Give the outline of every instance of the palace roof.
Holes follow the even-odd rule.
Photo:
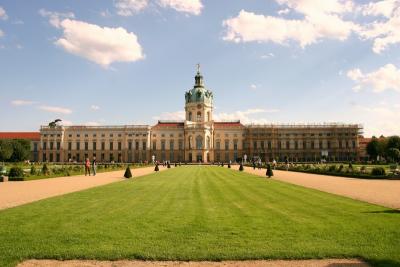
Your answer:
[[[0,139],[21,139],[36,140],[40,140],[40,133],[38,132],[0,132]]]
[[[230,121],[228,122],[214,122],[214,124],[215,128],[219,128],[232,127],[243,127],[244,125],[239,121]]]
[[[158,128],[165,127],[184,127],[184,122],[180,121],[158,121],[158,123],[152,127]]]

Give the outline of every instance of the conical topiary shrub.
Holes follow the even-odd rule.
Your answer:
[[[49,174],[49,170],[47,164],[45,163],[42,167],[42,171],[41,171],[43,175],[48,175]]]
[[[273,176],[273,173],[272,168],[270,164],[267,164],[266,176],[270,177],[269,178]]]
[[[228,164],[228,168],[231,168],[231,164],[229,162]]]
[[[132,174],[129,166],[127,166],[124,176],[126,178],[131,178],[132,176]]]
[[[239,171],[243,171],[244,169],[243,164],[241,162],[239,169]]]
[[[167,162],[167,168],[171,168],[170,163],[171,162]]]
[[[158,172],[159,171],[159,167],[157,163],[154,170],[154,171]]]

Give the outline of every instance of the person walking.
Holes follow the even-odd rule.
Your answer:
[[[85,165],[85,176],[89,175],[90,177],[90,163],[89,158],[86,158]]]
[[[93,177],[94,176],[96,176],[97,170],[97,164],[96,157],[93,157],[92,166]]]

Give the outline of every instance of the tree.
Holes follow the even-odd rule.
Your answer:
[[[129,166],[127,166],[124,176],[126,178],[131,178],[132,176],[132,174]]]
[[[373,138],[367,145],[366,149],[369,156],[374,160],[376,160],[379,154],[380,150],[380,146],[379,142],[377,138]]]
[[[400,137],[398,136],[392,136],[388,138],[387,141],[386,145],[387,151],[392,148],[395,148],[400,149]]]
[[[13,149],[12,142],[9,140],[0,140],[0,161],[9,161],[13,153]]]
[[[29,159],[30,153],[30,149],[31,149],[29,140],[22,139],[18,139],[12,141],[13,152],[10,158],[10,161],[16,162],[20,162]]]
[[[400,159],[400,150],[397,148],[389,148],[387,153],[388,157],[392,159],[393,161],[398,162]]]

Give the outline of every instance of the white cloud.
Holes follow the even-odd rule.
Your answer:
[[[0,37],[3,37],[4,36],[4,32],[0,29]]]
[[[104,67],[108,67],[112,62],[133,62],[139,60],[144,59],[144,54],[135,34],[131,32],[127,32],[124,28],[120,27],[116,28],[102,27],[77,20],[65,19],[58,25],[63,29],[63,36],[54,43],[68,52],[85,58],[98,64]]]
[[[195,15],[200,15],[203,8],[202,2],[199,0],[157,0],[159,1],[159,5],[163,7],[167,7],[175,9],[176,11],[190,14]]]
[[[91,121],[83,123],[84,126],[100,126],[101,124],[101,123],[93,121]]]
[[[360,7],[360,11],[361,10],[363,15],[366,16],[383,16],[389,18],[392,16],[396,8],[400,7],[400,1],[398,0],[384,0],[376,2],[371,2],[367,4]]]
[[[278,14],[281,15],[285,15],[289,13],[290,13],[290,9],[286,8],[284,9],[282,9],[278,11]]]
[[[269,113],[275,113],[280,111],[276,109],[261,109],[258,108],[254,109],[250,109],[243,111],[237,111],[233,113],[227,113],[223,112],[215,114],[214,115],[214,120],[217,121],[224,121],[239,120],[242,122],[240,123],[248,124],[252,123],[255,124],[259,124],[270,123],[270,120],[263,118],[258,117],[257,115],[257,118],[252,117],[255,115]]]
[[[267,59],[275,57],[276,56],[272,53],[268,53],[268,54],[263,55],[262,54],[261,59]]]
[[[153,120],[184,120],[185,118],[185,111],[177,111],[173,112],[165,112],[160,115],[152,117]]]
[[[100,107],[96,105],[92,105],[91,104],[90,109],[96,111],[100,109]]]
[[[57,12],[48,11],[45,9],[41,9],[40,8],[39,13],[42,17],[48,17],[49,19],[49,23],[53,26],[57,28],[60,28],[61,26],[61,21],[68,18],[71,19],[75,18],[75,17],[74,13],[70,12],[63,13]]]
[[[400,70],[394,64],[388,64],[375,71],[365,74],[358,68],[347,71],[347,76],[357,84],[352,88],[356,91],[362,90],[360,89],[364,88],[371,88],[375,92],[382,92],[386,90],[394,90],[400,92]]]
[[[278,17],[261,15],[241,10],[237,16],[223,21],[223,25],[226,29],[226,33],[223,39],[227,41],[240,42],[272,42],[280,44],[286,44],[290,41],[294,41],[299,43],[301,47],[313,44],[324,38],[337,39],[342,41],[347,39],[354,30],[358,29],[357,25],[350,21],[346,21],[341,17],[342,13],[351,10],[350,5],[339,3],[342,1],[335,1],[305,0],[299,1],[277,0],[281,4],[285,4],[289,7],[304,15],[304,19],[286,19]]]
[[[252,84],[251,83],[250,88],[254,90],[257,89],[257,85],[256,84]]]
[[[6,12],[2,6],[0,6],[0,19],[5,20],[9,19],[8,18],[8,16]]]
[[[15,100],[11,101],[11,104],[15,106],[23,106],[32,105],[36,103],[35,101],[26,100],[22,100],[18,99],[20,100]]]
[[[144,9],[148,6],[148,0],[115,0],[114,4],[117,10],[117,14],[123,16],[131,16],[139,12]]]
[[[44,106],[39,106],[39,109],[45,111],[53,113],[66,114],[71,114],[72,112],[72,110],[67,108],[52,106],[48,106],[42,105]]]

